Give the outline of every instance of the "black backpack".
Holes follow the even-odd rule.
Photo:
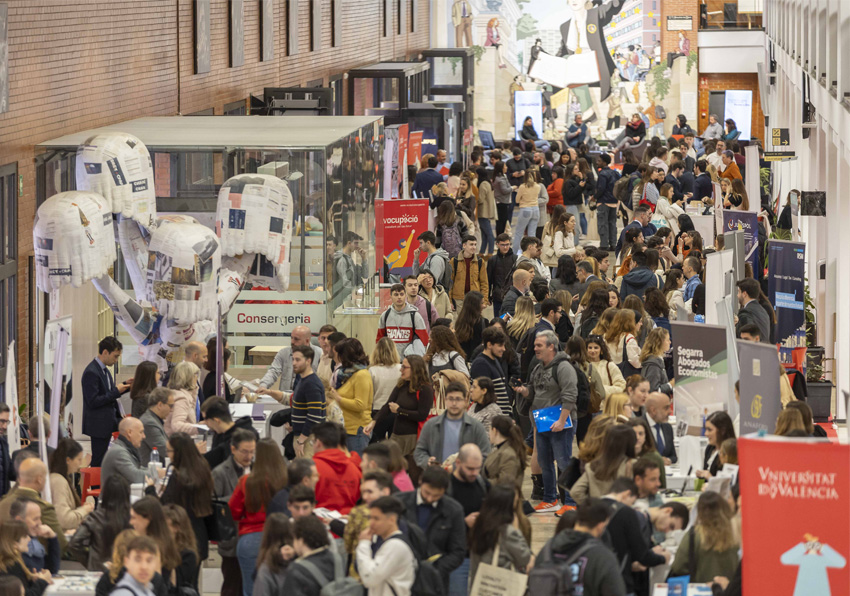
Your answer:
[[[407,534],[397,534],[388,538],[403,540],[411,549],[418,563],[414,581],[411,590],[411,596],[445,596],[445,589],[442,576],[429,559],[428,539],[422,529],[412,524],[406,523]]]
[[[537,558],[534,567],[528,575],[527,593],[531,595],[562,596],[576,596],[577,593],[572,566],[579,558],[592,549],[598,546],[602,546],[601,542],[594,538],[590,538],[570,556],[565,558],[552,552],[551,539],[546,543]]]
[[[576,413],[576,417],[582,417],[588,414],[590,407],[590,384],[587,376],[576,363],[572,363],[577,376],[577,390]]]

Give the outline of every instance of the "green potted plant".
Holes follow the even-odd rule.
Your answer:
[[[810,294],[808,280],[806,280],[804,295],[804,306],[807,342],[806,363],[806,377],[808,397],[808,403],[812,410],[814,421],[819,422],[825,422],[829,420],[831,415],[831,409],[833,385],[826,377],[825,362],[827,361],[824,348],[817,345],[816,309]]]

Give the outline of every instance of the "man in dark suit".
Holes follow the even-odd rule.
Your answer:
[[[646,400],[644,414],[656,443],[658,451],[664,459],[667,465],[678,462],[674,444],[674,434],[672,426],[667,422],[670,408],[670,399],[666,394],[659,392],[652,392]]]
[[[761,342],[766,343],[770,343],[770,332],[771,322],[767,311],[759,304],[758,299],[760,292],[760,284],[754,279],[750,278],[746,278],[737,282],[737,296],[740,307],[736,328],[736,334],[740,339],[742,327],[753,324],[759,328],[760,332]]]
[[[99,354],[86,368],[81,379],[81,385],[83,397],[83,433],[90,437],[92,454],[91,467],[100,467],[104,456],[108,448],[112,433],[118,431],[118,424],[124,414],[118,400],[120,396],[130,390],[132,380],[116,384],[108,368],[117,363],[121,355],[123,346],[114,336],[108,336],[100,341],[98,345]]]
[[[711,178],[707,172],[708,162],[701,158],[696,164],[696,169],[697,175],[695,181],[695,188],[694,197],[698,200],[703,201],[707,199],[710,201],[713,195],[713,186]]]
[[[673,203],[684,200],[686,197],[681,184],[680,178],[685,168],[685,164],[679,160],[670,165],[669,173],[663,181],[673,187]]]
[[[611,91],[611,75],[616,69],[613,59],[608,49],[603,29],[620,10],[625,0],[610,0],[594,5],[588,10],[585,0],[568,0],[567,3],[573,12],[573,18],[565,22],[561,26],[562,43],[557,56],[566,56],[590,50],[595,52],[600,76],[599,84],[601,92],[600,101],[604,101],[609,95]]]

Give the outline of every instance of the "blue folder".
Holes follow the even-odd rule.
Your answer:
[[[549,432],[554,424],[560,419],[562,408],[560,405],[550,407],[532,411],[532,416],[538,433]],[[566,420],[564,429],[571,428],[573,424],[570,416]]]

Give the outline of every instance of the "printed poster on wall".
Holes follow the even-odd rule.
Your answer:
[[[736,230],[740,230],[744,232],[744,261],[751,263],[756,279],[760,278],[758,247],[758,217],[756,213],[733,210],[723,210],[723,233],[728,233]]]
[[[720,326],[681,322],[671,322],[671,332],[673,343],[675,386],[674,391],[674,402],[675,414],[678,420],[685,420],[691,428],[702,428],[705,417],[713,411],[725,410],[729,391],[727,341],[726,329]]]
[[[428,230],[429,200],[425,199],[385,201],[383,205],[383,248],[382,253],[385,266],[392,274],[403,276],[413,273],[413,252],[418,246],[417,236]]]
[[[408,158],[407,165],[416,165],[420,162],[422,155],[422,146],[423,132],[421,131],[409,132],[407,149],[408,153]]]
[[[804,372],[806,343],[806,328],[804,304],[805,282],[805,243],[775,240],[771,240],[768,246],[768,298],[774,306],[777,320],[776,329],[776,342],[779,346],[782,363],[790,364]]]
[[[738,447],[740,470],[742,517],[742,539],[746,563],[742,568],[743,594],[768,594],[796,596],[836,596],[850,594],[850,574],[847,563],[850,551],[850,447],[825,441],[771,437],[755,438],[739,438]]]
[[[739,436],[763,430],[768,433],[774,433],[777,418],[782,408],[780,397],[780,366],[775,345],[738,340],[737,346],[740,370],[739,382],[740,412],[740,429]]]

